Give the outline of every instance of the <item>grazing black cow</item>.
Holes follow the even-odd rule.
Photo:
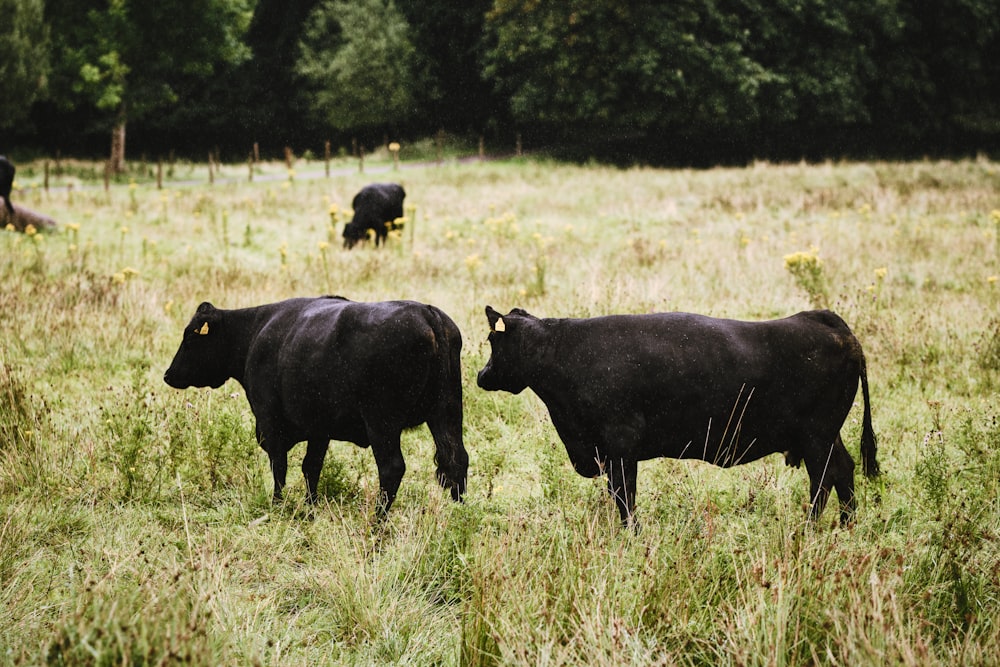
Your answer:
[[[376,183],[365,186],[357,193],[352,201],[353,219],[343,229],[344,247],[350,249],[358,242],[367,238],[369,229],[374,231],[376,247],[385,241],[394,220],[403,217],[403,201],[405,197],[405,191],[400,185],[392,183]]]
[[[12,217],[15,213],[10,197],[16,170],[13,164],[4,156],[0,154],[0,197],[3,197],[8,212]]]
[[[219,387],[231,377],[243,386],[256,420],[256,439],[269,456],[274,482],[274,499],[280,500],[287,473],[287,453],[298,441],[308,441],[303,467],[309,501],[315,503],[320,472],[331,439],[350,441],[362,447],[371,447],[378,468],[381,493],[377,511],[382,517],[392,505],[406,468],[399,441],[403,430],[426,422],[436,443],[437,480],[458,502],[465,492],[468,458],[462,439],[461,334],[447,314],[432,306],[409,301],[358,303],[339,297],[297,298],[245,309],[223,310],[202,302],[184,332],[182,343],[163,379],[171,387]]]
[[[833,487],[841,504],[841,523],[850,523],[855,509],[853,462],[838,433],[853,404],[860,378],[864,402],[861,450],[865,475],[877,476],[876,443],[871,421],[865,359],[859,342],[841,318],[830,311],[809,311],[775,321],[745,322],[681,313],[606,316],[587,319],[539,319],[518,308],[504,316],[487,306],[492,355],[477,377],[480,388],[518,393],[529,386],[544,402],[576,472],[589,478],[607,474],[608,488],[626,525],[633,519],[638,461],[660,457],[701,459],[726,468],[782,451],[789,466],[805,462],[810,479],[812,519],[821,515]]]

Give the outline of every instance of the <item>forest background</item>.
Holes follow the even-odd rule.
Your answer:
[[[742,163],[750,159],[905,158],[993,152],[1000,143],[1000,10],[997,0],[684,0],[667,3],[649,1],[427,0],[164,0],[152,3],[123,0],[0,0],[0,83],[4,92],[0,120],[0,150],[22,160],[42,155],[111,156],[117,169],[124,159],[126,126],[129,153],[154,159],[172,154],[203,159],[208,149],[228,160],[244,160],[255,142],[266,157],[280,156],[286,146],[299,153],[321,151],[328,140],[337,152],[444,133],[486,142],[492,152],[513,151],[517,136],[531,149],[550,148],[567,157],[660,165]]]

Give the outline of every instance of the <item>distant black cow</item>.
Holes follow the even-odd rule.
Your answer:
[[[405,197],[405,191],[400,185],[391,183],[375,183],[364,187],[355,196],[352,203],[353,217],[343,230],[344,248],[351,248],[358,242],[367,238],[369,229],[375,232],[375,246],[385,241],[390,227],[396,219],[403,217],[403,201]]]
[[[256,440],[268,454],[273,475],[275,500],[281,498],[287,470],[287,453],[300,440],[309,443],[302,465],[309,500],[314,503],[321,469],[331,438],[371,448],[378,468],[381,493],[377,514],[384,515],[391,507],[406,468],[399,444],[402,431],[426,422],[436,443],[437,480],[457,502],[465,492],[468,458],[462,439],[461,334],[452,320],[438,308],[410,301],[359,303],[339,297],[298,298],[239,310],[223,310],[202,302],[184,332],[182,343],[163,379],[171,387],[218,386],[234,377],[244,388],[256,421]]]
[[[865,359],[860,344],[843,320],[830,311],[810,311],[776,321],[744,322],[683,313],[608,316],[589,319],[539,319],[518,308],[503,316],[487,306],[492,355],[477,377],[479,386],[487,390],[503,390],[516,394],[529,386],[544,402],[576,472],[588,478],[606,474],[623,523],[629,524],[634,512],[638,461],[660,457],[701,459],[726,468],[782,451],[789,466],[805,462],[810,479],[812,519],[821,515],[833,487],[840,498],[842,524],[850,522],[855,509],[853,462],[840,437],[840,429],[851,409],[860,378],[864,402],[861,450],[865,475],[877,476],[876,443],[871,421]]]
[[[7,211],[12,217],[15,213],[10,199],[13,182],[16,170],[13,164],[4,156],[0,154],[0,197],[3,197]]]

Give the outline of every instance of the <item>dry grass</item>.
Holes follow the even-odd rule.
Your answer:
[[[19,167],[18,203],[58,220],[58,233],[0,236],[0,663],[405,664],[915,664],[994,663],[997,640],[1000,438],[996,402],[1000,366],[998,165],[980,160],[954,163],[771,165],[701,171],[575,167],[535,161],[460,165],[311,178],[306,164],[289,180],[283,165],[264,165],[276,178],[246,183],[245,167],[227,167],[210,187],[194,165],[173,175],[201,181],[158,192],[147,178],[105,190],[74,164],[73,188],[32,189],[31,166]],[[883,479],[859,483],[860,517],[853,531],[834,530],[829,512],[816,527],[805,524],[806,472],[784,468],[780,456],[724,472],[704,464],[663,460],[640,465],[639,512],[645,529],[637,537],[622,533],[601,483],[576,477],[538,398],[482,393],[473,378],[486,359],[484,305],[525,308],[542,317],[679,309],[745,319],[779,317],[810,307],[814,295],[786,266],[786,255],[815,253],[824,297],[852,326],[867,351]],[[319,488],[324,499],[312,521],[301,514],[304,483],[291,474],[285,506],[271,507],[266,458],[253,442],[252,416],[236,383],[215,391],[173,392],[160,379],[198,302],[234,307],[331,291],[359,300],[412,298],[436,304],[453,316],[464,334],[466,444],[472,456],[468,503],[455,507],[433,481],[432,444],[424,427],[403,438],[408,471],[386,529],[372,534],[368,522],[378,484],[369,452],[333,443]],[[345,209],[359,186],[374,180],[401,180],[416,214],[386,250],[341,251],[339,228],[330,228],[330,205]],[[857,451],[859,413],[843,429],[850,450]]]

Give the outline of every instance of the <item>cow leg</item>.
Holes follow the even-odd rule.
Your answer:
[[[320,475],[328,448],[329,442],[327,439],[310,439],[307,444],[307,451],[302,463],[302,469],[305,479],[307,490],[307,500],[311,503],[317,502],[317,492]]]
[[[255,431],[258,444],[268,455],[274,483],[273,496],[273,502],[277,503],[281,501],[287,475],[287,454],[292,445],[287,445],[276,434],[264,432],[273,430],[262,426],[258,420]]]
[[[833,444],[820,447],[810,446],[804,459],[810,480],[810,498],[811,506],[809,514],[809,518],[814,521],[818,519],[826,507],[833,484],[832,466],[834,461]]]
[[[832,489],[836,489],[840,505],[840,525],[847,527],[853,520],[855,511],[854,472],[855,465],[838,433],[832,444],[816,449],[816,453],[805,456],[806,465],[810,478],[810,495],[812,504],[810,512],[810,520],[817,520],[825,508]]]
[[[375,515],[380,519],[385,517],[393,503],[405,472],[405,462],[401,452],[400,441],[401,430],[395,430],[391,432],[375,433],[369,427],[368,432],[369,439],[378,470],[380,487],[380,495]]]
[[[276,448],[268,451],[269,460],[274,482],[273,500],[276,504],[281,501],[284,485],[285,487],[287,472],[287,451],[281,448]]]
[[[606,470],[608,489],[609,493],[615,500],[623,526],[627,528],[637,526],[634,516],[636,492],[637,460],[616,459],[606,461]]]
[[[838,433],[833,446],[830,469],[833,476],[832,480],[837,492],[840,505],[840,525],[846,527],[853,523],[856,507],[854,484],[854,474],[855,464]]]

